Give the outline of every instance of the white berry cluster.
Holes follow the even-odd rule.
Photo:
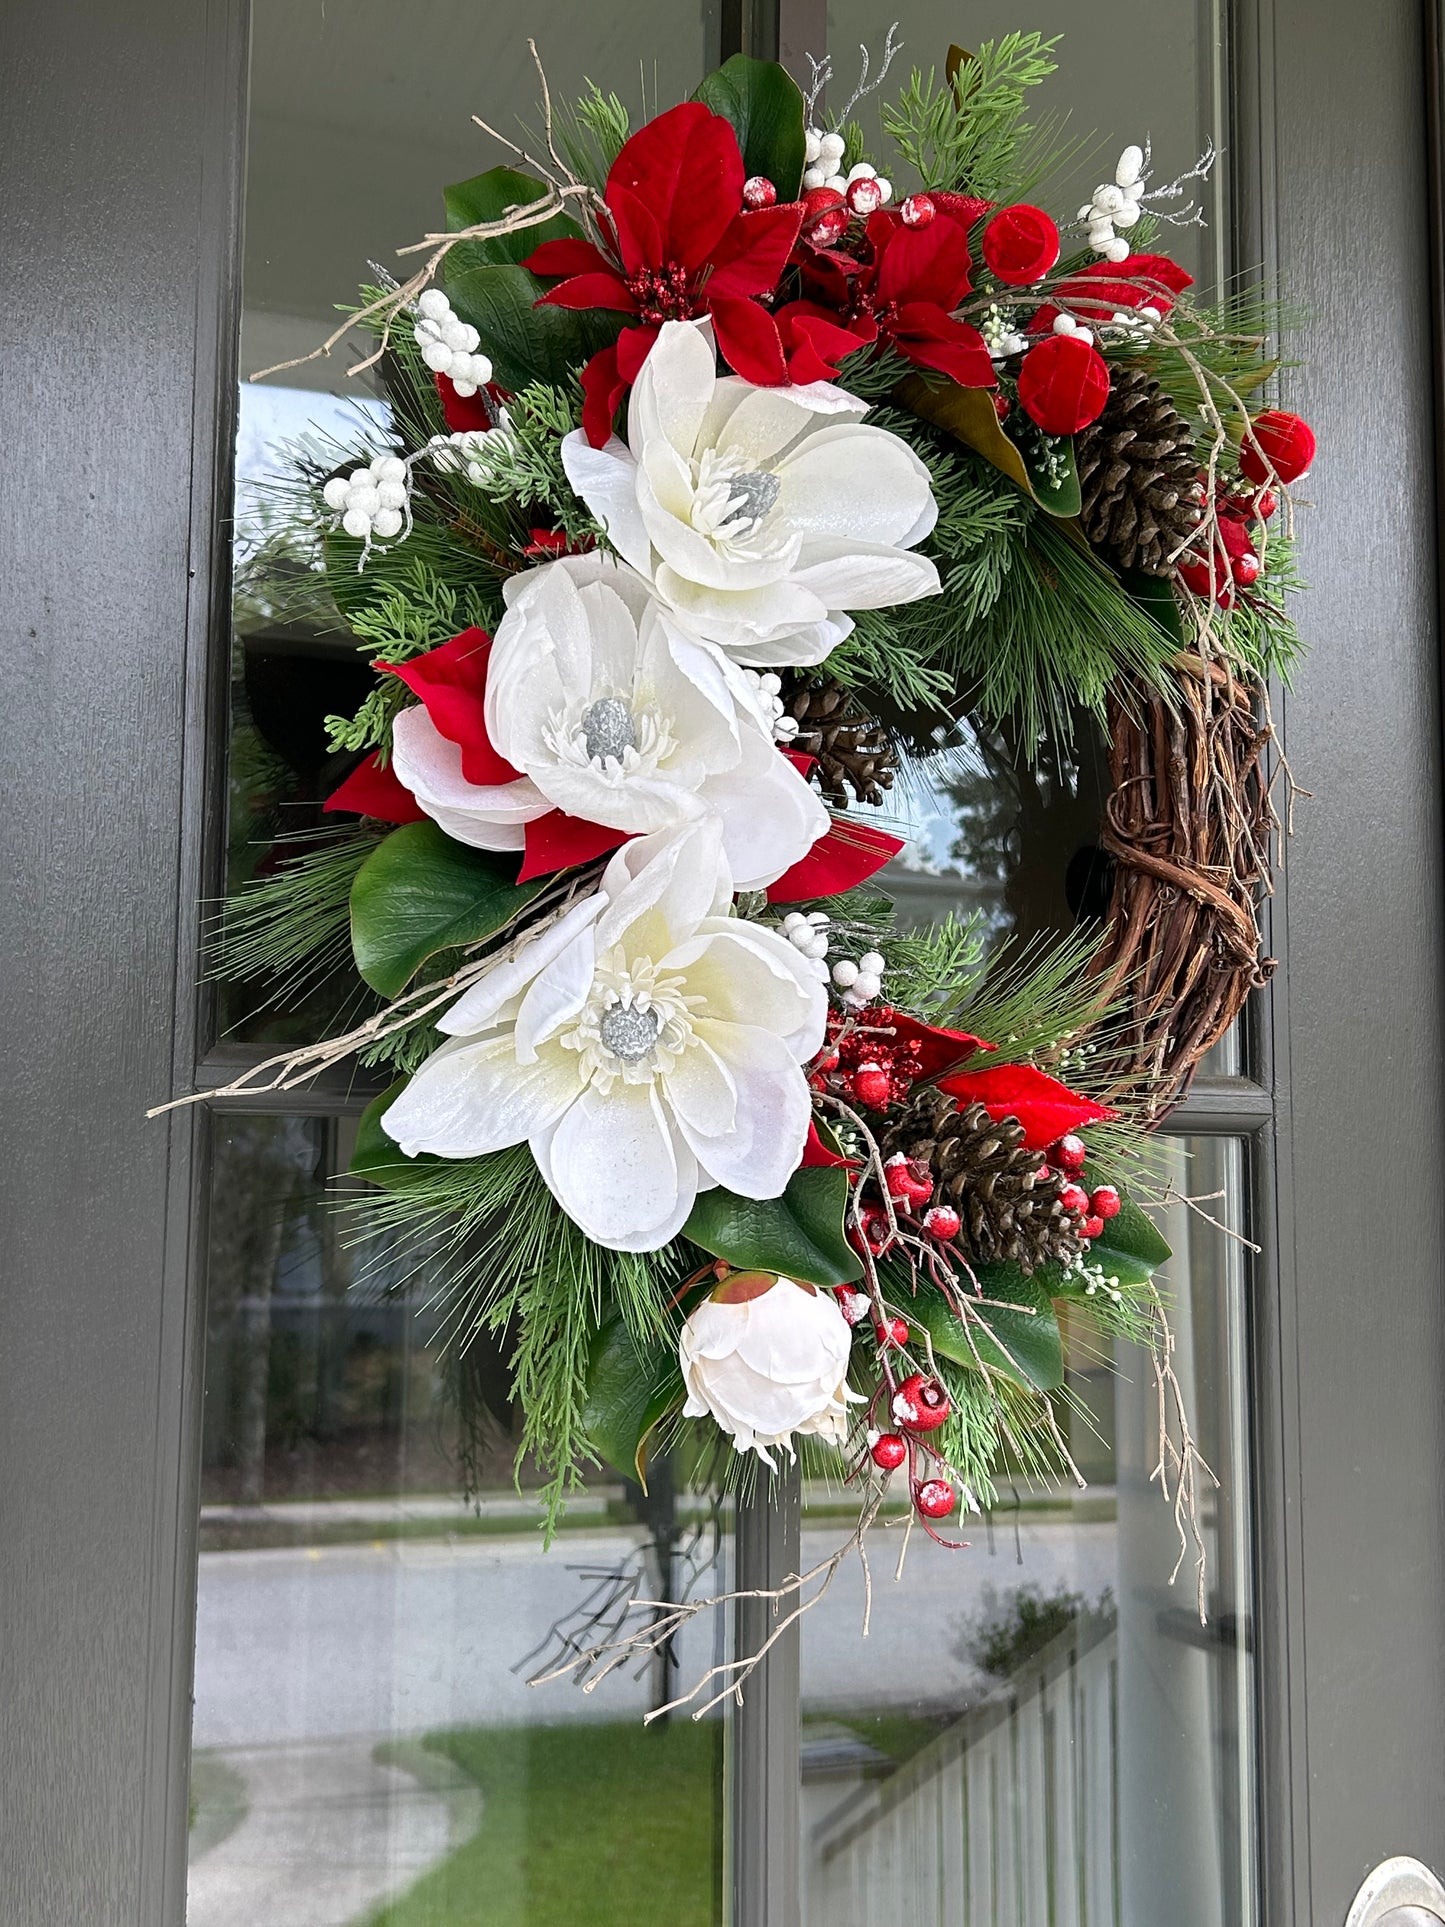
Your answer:
[[[882,955],[875,951],[867,951],[856,961],[841,959],[833,964],[831,971],[832,982],[841,994],[842,1002],[851,1008],[861,1008],[875,1001],[880,994],[885,961]]]
[[[492,380],[492,363],[485,355],[477,352],[480,338],[477,330],[456,316],[447,297],[439,288],[429,288],[420,295],[414,331],[417,345],[427,366],[434,372],[447,376],[460,397],[470,397]]]
[[[496,425],[489,430],[471,430],[433,438],[427,446],[436,467],[444,472],[461,472],[472,485],[485,488],[494,480],[497,461],[512,445],[509,417],[505,408],[497,411]]]
[[[1123,261],[1131,251],[1129,242],[1117,231],[1130,229],[1139,221],[1145,182],[1145,153],[1138,145],[1131,144],[1124,149],[1116,168],[1114,181],[1100,184],[1096,189],[1091,203],[1080,209],[1078,219],[1086,225],[1089,246],[1108,261]]]
[[[1002,361],[1024,352],[1029,345],[1028,337],[1011,326],[1009,320],[997,305],[992,305],[986,312],[980,324],[980,329],[993,361]]]
[[[856,163],[845,175],[840,171],[846,143],[841,135],[809,127],[805,137],[805,170],[802,182],[804,189],[826,187],[845,194],[852,183],[861,179],[876,181],[879,206],[886,204],[892,198],[892,185],[886,178],[879,176],[873,166],[865,162]]]
[[[410,494],[411,479],[407,462],[398,456],[378,456],[366,467],[353,470],[349,476],[334,476],[324,484],[323,499],[345,533],[364,542],[358,569],[362,567],[373,542],[408,535],[411,529]]]
[[[823,912],[804,913],[793,911],[785,916],[782,926],[783,933],[790,943],[806,958],[811,961],[820,980],[827,982],[829,974],[827,960],[829,945],[828,929],[831,919]]]
[[[745,668],[744,673],[753,691],[758,710],[763,720],[770,728],[774,740],[783,745],[791,743],[799,732],[800,725],[796,717],[786,714],[781,692],[782,686],[780,677],[772,672],[759,672]]]

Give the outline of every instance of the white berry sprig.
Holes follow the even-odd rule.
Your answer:
[[[1186,182],[1207,179],[1217,156],[1211,142],[1195,167],[1164,186],[1151,187],[1150,146],[1128,145],[1120,155],[1113,180],[1098,185],[1089,204],[1079,209],[1078,220],[1085,226],[1088,246],[1106,260],[1117,263],[1126,259],[1132,250],[1127,235],[1146,211],[1174,226],[1196,226],[1204,224],[1204,210],[1193,202],[1179,210],[1166,210],[1155,204],[1182,196]]]
[[[831,966],[831,980],[839,992],[843,1003],[850,1008],[860,1009],[876,1001],[880,995],[885,967],[885,958],[878,951],[867,951],[855,961],[841,958]]]
[[[324,502],[333,513],[331,526],[364,543],[357,567],[360,574],[373,547],[397,539],[405,539],[412,531],[410,463],[418,458],[383,455],[345,476],[332,476],[321,489]]]
[[[793,741],[799,733],[800,725],[796,718],[785,713],[781,679],[775,672],[760,672],[745,668],[743,672],[751,688],[760,718],[770,730],[774,741],[785,747]]]
[[[457,317],[445,293],[434,287],[425,290],[418,299],[414,332],[417,345],[426,364],[434,373],[445,375],[461,398],[471,397],[493,380],[493,366],[488,357],[479,352],[480,337],[476,328]]]
[[[783,934],[798,951],[811,962],[820,980],[827,983],[829,974],[827,959],[830,942],[828,930],[831,920],[827,914],[821,912],[803,913],[794,911],[786,915],[781,926]]]

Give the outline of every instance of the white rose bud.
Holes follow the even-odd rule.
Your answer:
[[[740,1452],[751,1449],[772,1469],[771,1448],[782,1446],[793,1457],[792,1436],[813,1433],[841,1445],[847,1434],[847,1402],[860,1400],[846,1385],[851,1331],[832,1293],[767,1272],[742,1272],[731,1275],[694,1309],[680,1333],[680,1361],[688,1395],[685,1416],[712,1416]]]

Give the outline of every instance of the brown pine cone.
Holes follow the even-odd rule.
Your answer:
[[[1163,577],[1175,566],[1171,558],[1202,518],[1202,496],[1193,431],[1157,382],[1141,368],[1115,367],[1109,397],[1099,418],[1075,437],[1075,460],[1082,492],[1081,524],[1090,542],[1118,566]]]
[[[848,807],[855,799],[859,804],[880,805],[894,780],[896,758],[886,732],[837,681],[804,674],[790,680],[783,693],[784,713],[798,722],[798,729],[788,746],[816,758],[814,771],[825,799],[839,807]]]
[[[1011,1262],[1027,1275],[1051,1260],[1066,1264],[1080,1251],[1082,1220],[1066,1212],[1060,1198],[1067,1176],[1054,1170],[1041,1179],[1042,1154],[1025,1146],[1023,1125],[1014,1117],[995,1122],[981,1103],[959,1108],[953,1098],[931,1085],[915,1090],[905,1112],[885,1133],[880,1147],[886,1159],[900,1152],[927,1166],[935,1180],[934,1202],[952,1204],[962,1221],[957,1243],[972,1263]]]

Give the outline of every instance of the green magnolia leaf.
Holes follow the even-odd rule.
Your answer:
[[[1171,1257],[1171,1248],[1150,1219],[1112,1175],[1090,1162],[1079,1176],[1079,1182],[1089,1191],[1101,1184],[1112,1184],[1121,1194],[1121,1209],[1114,1218],[1105,1222],[1103,1234],[1089,1243],[1088,1263],[1101,1267],[1105,1276],[1124,1288],[1145,1286],[1155,1271]],[[1084,1287],[1071,1281],[1064,1283],[1061,1266],[1049,1265],[1035,1274],[1052,1294],[1078,1296]]]
[[[590,1444],[599,1455],[627,1478],[634,1478],[646,1488],[645,1465],[648,1442],[657,1425],[686,1396],[676,1344],[658,1337],[640,1352],[621,1315],[614,1315],[598,1331],[590,1352],[582,1425]]]
[[[405,1089],[408,1079],[402,1078],[369,1104],[358,1123],[357,1138],[348,1170],[350,1175],[361,1177],[388,1191],[402,1191],[427,1180],[433,1169],[448,1162],[429,1153],[408,1157],[383,1129],[380,1119]]]
[[[861,1276],[862,1265],[843,1232],[848,1193],[847,1173],[839,1168],[807,1168],[796,1171],[780,1199],[761,1202],[743,1199],[720,1187],[700,1194],[682,1233],[696,1244],[740,1269],[770,1271],[830,1288]]]
[[[1183,614],[1169,578],[1150,575],[1138,570],[1119,571],[1121,585],[1132,601],[1145,610],[1162,630],[1182,646],[1187,646],[1192,639],[1187,635]]]
[[[565,383],[595,352],[615,342],[627,316],[605,311],[577,311],[535,304],[545,291],[543,282],[515,262],[452,265],[450,259],[444,270],[445,290],[459,316],[478,328],[483,352],[492,360],[496,380],[505,388],[516,391],[534,382]]]
[[[736,54],[707,76],[693,96],[733,124],[748,176],[761,175],[774,183],[780,202],[794,201],[799,196],[805,160],[804,102],[799,87],[779,64]]]
[[[1064,1381],[1063,1347],[1058,1323],[1048,1292],[1037,1276],[1025,1277],[1015,1266],[1000,1264],[979,1267],[976,1273],[981,1299],[969,1299],[972,1314],[967,1329],[938,1287],[921,1279],[911,1299],[906,1286],[894,1285],[888,1296],[917,1328],[927,1331],[936,1352],[962,1366],[978,1369],[980,1361],[1039,1391],[1058,1388]]]
[[[947,432],[986,458],[1052,517],[1070,524],[1079,512],[1081,499],[1071,440],[1068,444],[1067,477],[1056,485],[1032,466],[1016,443],[1005,433],[996,413],[992,390],[963,388],[951,382],[937,387],[916,374],[901,378],[894,391],[894,398],[912,413]]]
[[[357,968],[366,982],[383,997],[397,998],[419,967],[436,952],[482,939],[506,925],[544,886],[542,878],[520,885],[515,880],[515,860],[453,842],[430,820],[400,826],[384,840],[360,868],[351,891],[351,936]]]
[[[484,223],[496,222],[510,211],[541,199],[547,191],[543,183],[513,169],[499,166],[471,179],[444,189],[448,231],[453,233]],[[543,222],[500,235],[457,243],[448,259],[459,268],[501,263],[520,263],[545,240],[579,237],[581,229],[565,215],[558,214]]]
[[[1073,437],[1051,438],[1047,451],[1049,462],[1044,461],[1045,449],[1037,440],[1027,439],[1020,445],[1020,453],[1034,497],[1045,512],[1059,519],[1073,519],[1081,513],[1081,486],[1076,466]]]

